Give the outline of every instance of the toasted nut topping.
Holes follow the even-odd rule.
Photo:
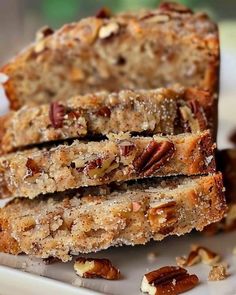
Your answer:
[[[77,274],[78,275],[83,278],[97,278],[95,277],[103,278],[109,280],[116,280],[120,278],[120,271],[114,267],[108,259],[102,259],[82,258],[82,257],[77,259],[74,265],[74,268]]]
[[[179,267],[171,266],[166,266],[156,270],[144,275],[141,286],[141,291],[153,295],[162,295],[166,294],[171,295],[175,295],[180,294],[193,288],[197,285],[199,281],[197,275],[189,275],[185,269]]]
[[[132,142],[128,140],[121,140],[119,144],[119,147],[121,156],[128,156],[135,148],[135,144]]]
[[[221,258],[219,255],[205,247],[193,245],[188,257],[177,257],[176,259],[177,265],[182,266],[191,266],[196,264],[200,262],[202,262],[209,265],[212,265],[218,262]]]
[[[65,111],[64,106],[60,104],[57,102],[52,102],[50,106],[49,115],[50,120],[54,128],[61,128],[63,124],[64,114],[65,116]]]
[[[101,107],[97,112],[97,115],[100,116],[110,118],[111,114],[111,111],[108,107],[104,106],[105,107]]]
[[[26,177],[30,177],[35,175],[36,174],[41,172],[41,170],[37,164],[33,159],[29,158],[28,157],[26,164],[27,169],[27,173]]]
[[[187,7],[179,3],[171,2],[164,2],[160,4],[159,9],[163,11],[174,11],[180,13],[193,13],[193,11]]]
[[[209,273],[208,278],[209,281],[217,281],[226,279],[228,277],[227,270],[227,266],[223,264],[218,264],[220,265],[213,265]]]
[[[36,41],[39,41],[54,33],[54,30],[47,26],[45,26],[41,28],[36,34]]]
[[[114,35],[118,33],[119,29],[119,27],[118,23],[114,22],[110,22],[112,23],[109,23],[101,27],[98,34],[99,38],[104,39],[105,39]]]
[[[96,14],[97,19],[98,18],[102,18],[102,19],[106,18],[110,18],[111,16],[111,11],[106,7],[101,8]]]
[[[135,159],[133,163],[134,167],[137,172],[142,174],[145,176],[150,176],[153,174],[167,162],[173,157],[175,150],[174,144],[172,142],[168,141],[164,141],[160,143],[159,143],[154,140],[147,145],[147,146],[139,156]]]

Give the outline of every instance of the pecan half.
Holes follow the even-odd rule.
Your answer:
[[[171,2],[164,2],[160,4],[159,9],[162,11],[174,11],[180,13],[191,13],[192,15],[193,11],[192,10],[185,6],[179,3]]]
[[[128,140],[122,140],[121,142],[120,140],[119,147],[119,148],[121,156],[128,156],[135,148],[135,144],[132,142]]]
[[[105,107],[101,107],[97,112],[97,115],[100,116],[110,118],[111,114],[111,111],[108,107],[104,106]]]
[[[161,233],[166,234],[168,233],[168,229],[171,229],[177,221],[178,219],[176,213],[176,202],[173,200],[169,200],[171,201],[164,202],[157,204],[153,204],[151,208],[149,208],[148,213],[148,219],[150,223],[150,225],[153,231],[156,232],[161,230]]]
[[[27,177],[30,177],[41,172],[41,169],[40,168],[34,160],[30,158],[28,158],[26,163],[27,171]]]
[[[166,294],[171,295],[176,295],[184,292],[189,290],[193,288],[198,284],[199,280],[197,276],[188,274],[186,270],[182,268],[173,266],[166,266],[151,272],[144,275],[141,286],[141,291],[149,294],[162,295]]]
[[[102,7],[101,9],[97,11],[96,16],[97,18],[101,18],[103,19],[112,17],[111,16],[111,11],[106,7]]]
[[[173,157],[175,151],[175,147],[173,143],[169,141],[164,141],[159,143],[154,140],[152,140],[138,157],[134,160],[133,165],[137,173],[142,174],[147,177],[153,175],[153,174]]]
[[[97,278],[95,277],[103,278],[109,280],[116,280],[120,278],[120,271],[112,265],[110,261],[107,259],[99,259],[87,258],[79,257],[81,258],[77,258],[75,264],[74,263],[74,268],[77,274],[78,275],[83,278]]]
[[[64,114],[65,116],[65,110],[64,106],[57,102],[53,102],[50,104],[49,117],[51,122],[54,128],[61,128],[63,124]]]

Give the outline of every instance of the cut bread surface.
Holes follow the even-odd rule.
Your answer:
[[[123,90],[117,93],[101,92],[77,96],[64,101],[50,103],[39,106],[25,106],[15,112],[13,111],[0,119],[0,152],[7,153],[33,145],[55,141],[74,138],[94,137],[111,133],[130,132],[137,134],[176,134],[186,132],[190,132],[195,133],[212,127],[211,122],[207,122],[206,117],[209,107],[209,93],[195,88],[185,88],[177,85],[172,88],[161,88],[153,90]]]
[[[41,258],[56,257],[65,262],[71,259],[72,255],[97,251],[112,246],[125,244],[126,245],[144,244],[151,239],[160,240],[169,235],[181,235],[189,232],[193,229],[202,230],[205,226],[222,218],[226,209],[221,174],[213,174],[205,176],[160,179],[155,178],[136,184],[127,183],[115,188],[105,186],[101,188],[89,188],[82,191],[67,192],[36,198],[32,200],[24,198],[13,200],[0,210],[0,250],[7,253],[18,254],[22,252]]]
[[[0,187],[1,197],[26,197],[33,198],[39,194],[43,194],[86,186],[94,186],[114,182],[120,182],[133,179],[146,178],[155,176],[188,175],[207,174],[215,171],[214,148],[209,131],[196,134],[189,133],[170,136],[136,137],[131,137],[127,134],[112,135],[109,140],[94,142],[82,143],[78,141],[74,141],[71,145],[60,145],[53,148],[45,149],[34,149],[15,153],[0,157]]]

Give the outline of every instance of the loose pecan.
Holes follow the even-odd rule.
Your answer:
[[[108,107],[104,106],[105,107],[101,107],[97,112],[97,115],[100,116],[110,118],[111,114],[111,111]]]
[[[27,177],[30,177],[35,175],[36,174],[41,172],[41,169],[40,168],[34,160],[30,158],[28,158],[26,163],[27,171]]]
[[[109,280],[116,280],[120,278],[120,271],[112,265],[110,261],[107,259],[101,259],[85,258],[81,257],[77,259],[74,265],[74,268],[76,272],[80,277],[87,278],[94,278],[98,277],[103,278]]]
[[[115,35],[119,32],[120,27],[118,23],[114,22],[110,22],[110,23],[103,25],[100,29],[98,35],[100,39],[106,39],[111,37]]]
[[[166,266],[151,272],[144,275],[141,286],[141,291],[149,294],[162,295],[166,294],[171,295],[176,295],[184,292],[189,290],[193,288],[198,284],[199,280],[197,276],[188,274],[186,270],[182,268],[173,266]]]
[[[160,10],[163,11],[174,11],[180,13],[191,13],[192,15],[193,11],[192,10],[185,6],[179,3],[171,2],[162,2],[159,7]]]
[[[50,120],[54,128],[61,128],[63,124],[64,114],[65,116],[65,110],[64,106],[57,102],[52,102],[50,106],[49,115]]]
[[[102,7],[101,9],[97,11],[96,16],[97,18],[101,18],[103,19],[112,17],[111,16],[111,11],[106,7]]]
[[[159,143],[154,140],[152,140],[138,157],[134,160],[133,165],[137,173],[143,174],[145,176],[150,176],[152,175],[167,162],[173,157],[175,151],[175,147],[173,143],[169,141],[164,141]]]
[[[128,140],[122,140],[121,142],[120,140],[119,147],[121,156],[128,156],[135,148],[135,144],[132,142]]]

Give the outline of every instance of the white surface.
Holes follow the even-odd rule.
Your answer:
[[[5,254],[0,254],[0,288],[0,295],[37,295],[48,294],[52,295],[93,294],[97,294],[95,291],[105,294],[119,295],[123,294],[128,295],[132,295],[141,294],[139,290],[142,277],[147,271],[167,265],[175,265],[175,257],[179,255],[187,254],[189,250],[189,246],[194,243],[206,246],[215,251],[220,253],[225,261],[229,263],[230,267],[229,269],[230,275],[226,280],[219,282],[207,282],[207,277],[209,270],[209,266],[200,264],[188,269],[190,273],[196,273],[200,279],[200,283],[196,288],[186,293],[189,295],[236,295],[236,256],[232,256],[232,250],[236,243],[236,232],[223,234],[212,237],[204,237],[199,234],[193,234],[178,238],[174,237],[168,238],[161,242],[151,243],[145,246],[113,248],[96,254],[87,255],[91,257],[110,258],[113,264],[119,267],[123,276],[121,280],[117,281],[110,281],[95,279],[81,279],[73,272],[73,263],[62,264],[57,263],[49,266],[44,265],[42,261],[22,256],[17,257]],[[220,148],[230,147],[230,143],[227,140],[229,133],[236,128],[236,117],[235,112],[236,104],[235,100],[236,90],[236,46],[231,40],[229,49],[223,30],[222,47],[221,86],[220,102],[219,107],[220,113],[219,117],[220,121],[218,143]],[[147,259],[147,254],[154,251],[158,253],[157,257],[154,263],[149,263]],[[7,108],[7,104],[1,98],[0,113],[3,113]],[[45,277],[51,278],[55,280],[46,279]],[[0,96],[2,95],[0,88]]]

